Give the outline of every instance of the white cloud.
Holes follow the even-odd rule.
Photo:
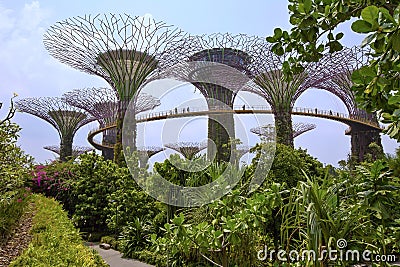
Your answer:
[[[10,9],[7,9],[1,6],[0,7],[0,36],[3,32],[7,32],[13,28],[15,23],[15,18],[12,17],[13,13],[14,12]]]

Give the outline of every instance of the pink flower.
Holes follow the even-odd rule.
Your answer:
[[[20,198],[16,201],[18,202],[22,202],[22,199]]]

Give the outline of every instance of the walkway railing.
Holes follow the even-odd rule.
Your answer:
[[[273,112],[269,106],[263,105],[254,105],[250,106],[246,105],[235,105],[232,110],[219,107],[210,110],[207,106],[195,106],[175,108],[169,110],[137,115],[136,118],[137,123],[154,120],[167,119],[168,117],[172,118],[176,118],[190,116],[197,116],[206,115],[212,113],[223,113],[227,112],[248,114],[255,113],[272,114]],[[350,122],[362,124],[379,130],[381,129],[378,123],[367,116],[361,116],[351,115],[330,110],[323,110],[316,108],[306,108],[296,107],[292,109],[292,115],[302,115],[326,118],[343,122],[349,124]],[[103,143],[93,139],[96,135],[105,131],[116,127],[116,124],[110,124],[103,127],[90,131],[88,135],[88,142],[98,149],[105,148],[111,148],[115,145]]]
[[[308,114],[312,116],[329,117],[333,119],[345,119],[364,124],[377,128],[379,128],[379,124],[371,118],[367,116],[355,115],[351,115],[330,110],[323,110],[316,108],[308,108],[294,107],[292,110],[292,114],[297,115],[306,115]],[[155,112],[139,115],[136,116],[136,120],[139,122],[161,118],[169,116],[175,117],[179,117],[183,115],[187,115],[188,116],[193,115],[194,117],[197,113],[214,112],[212,111],[219,112],[230,111],[229,109],[225,109],[218,107],[209,109],[207,106],[198,106],[192,107],[184,107],[176,108],[169,110]],[[263,105],[254,105],[250,106],[244,105],[234,105],[232,112],[237,113],[244,113],[244,111],[248,113],[260,111],[263,113],[268,113],[272,114],[273,112],[269,106]]]

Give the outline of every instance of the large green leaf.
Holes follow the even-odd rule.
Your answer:
[[[372,31],[372,24],[364,20],[358,20],[354,22],[353,22],[351,26],[351,28],[354,32],[363,33],[367,33],[371,31]]]
[[[392,39],[392,48],[397,51],[400,52],[400,32],[398,29],[393,35],[391,39]]]
[[[375,6],[368,6],[362,10],[361,15],[363,19],[364,20],[370,23],[370,24],[374,24],[378,20],[379,8]]]

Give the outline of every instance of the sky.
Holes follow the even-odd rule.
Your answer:
[[[177,27],[184,31],[192,34],[229,33],[237,34],[242,33],[264,37],[272,34],[275,27],[290,29],[287,1],[265,0],[220,0],[184,1],[172,0],[166,1],[158,0],[138,1],[134,0],[92,1],[63,0],[59,1],[49,0],[29,1],[17,0],[0,1],[0,102],[4,102],[3,108],[0,112],[0,118],[5,116],[10,98],[16,92],[19,98],[45,96],[60,96],[65,92],[80,88],[108,86],[101,78],[81,72],[61,63],[48,54],[43,45],[43,35],[50,26],[59,21],[75,16],[104,13],[124,13],[134,15],[149,15],[156,19]],[[350,137],[344,135],[347,126],[338,122],[306,117],[294,116],[292,121],[313,123],[317,125],[316,129],[295,138],[295,146],[307,149],[309,153],[324,163],[336,165],[339,160],[345,159],[350,151]],[[26,113],[18,113],[13,120],[22,127],[18,144],[39,163],[55,159],[54,153],[44,150],[43,146],[59,144],[59,138],[55,129],[45,121]],[[331,110],[346,113],[345,107],[336,96],[324,91],[312,89],[303,94],[294,106]],[[92,123],[78,130],[74,140],[74,145],[89,146],[86,137],[90,130],[96,128],[96,124]],[[348,31],[349,25],[345,25],[339,29],[345,31],[344,44],[350,46],[360,44],[363,37]],[[400,145],[386,136],[382,136],[385,152],[392,153]],[[262,104],[266,104],[263,100],[247,93],[241,93],[241,97]],[[182,97],[181,101],[188,101],[192,96],[188,94],[188,90],[178,87],[177,91]],[[195,118],[193,123],[197,123],[186,129],[206,126],[206,118]],[[148,124],[147,134],[158,130],[158,125]],[[173,101],[174,94],[166,94],[163,101]],[[165,159],[165,155],[161,154],[152,159],[157,161]],[[257,137],[249,135],[252,142],[257,142]],[[187,138],[192,136],[190,131],[186,133]],[[185,137],[185,130],[183,132],[182,142]],[[245,127],[251,127],[250,123]],[[162,106],[157,109],[166,108]],[[204,137],[199,137],[199,141]]]

